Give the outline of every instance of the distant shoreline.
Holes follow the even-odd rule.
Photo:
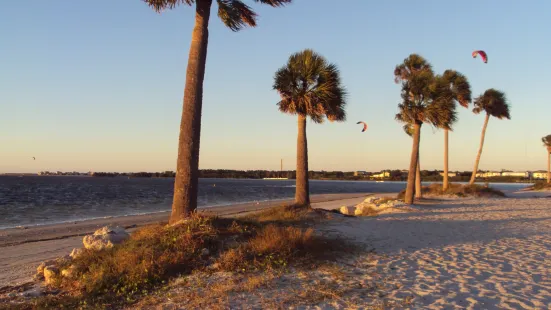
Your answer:
[[[174,177],[156,176],[148,176],[118,175],[95,176],[89,175],[54,175],[22,174],[11,173],[9,174],[0,174],[0,177],[72,177],[95,178],[119,178],[142,179],[174,179]],[[309,180],[330,181],[347,181],[370,182],[406,182],[408,179],[376,179],[354,178],[328,178],[314,177]],[[477,179],[476,183],[500,183],[523,184],[532,184],[544,181],[543,179],[525,180],[514,180],[494,178],[495,179]],[[201,177],[198,179],[220,179],[243,180],[273,180],[286,181],[295,181],[295,178],[259,178],[237,177],[225,177],[221,176],[217,177],[212,177]],[[443,181],[432,178],[426,178],[421,181],[427,183],[440,183]],[[450,182],[455,183],[467,183],[469,179],[455,179],[450,177]]]

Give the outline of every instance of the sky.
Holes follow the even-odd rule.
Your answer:
[[[259,14],[258,26],[235,33],[224,27],[217,17],[213,3],[204,89],[200,165],[202,169],[279,169],[280,159],[284,161],[284,169],[294,170],[296,161],[297,116],[281,114],[277,109],[278,95],[272,88],[274,72],[285,64],[290,54],[310,47],[338,66],[348,93],[346,123],[307,124],[310,170],[362,170],[403,169],[408,168],[412,141],[394,119],[400,99],[400,86],[393,81],[393,68],[413,52],[424,56],[439,74],[448,68],[458,70],[468,77],[475,97],[492,87],[507,93],[511,108],[511,120],[490,119],[480,166],[484,170],[534,170],[546,168],[546,152],[539,139],[550,133],[551,99],[546,95],[551,83],[551,2],[546,0],[521,1],[357,0],[297,0],[285,8],[272,8],[246,0]],[[158,14],[140,0],[99,1],[29,0],[0,2],[0,172],[75,171],[154,171],[175,170],[179,127],[186,66],[194,15],[193,8],[184,6]],[[459,110],[459,120],[450,136],[450,170],[472,170],[484,117],[471,112],[472,108]],[[443,168],[443,132],[424,125],[421,138],[421,167],[430,170]],[[487,64],[471,57],[471,51],[484,49],[490,58]],[[369,129],[362,134],[360,120],[369,123]]]

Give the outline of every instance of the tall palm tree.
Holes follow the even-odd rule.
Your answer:
[[[281,112],[298,116],[297,158],[296,179],[296,188],[295,201],[297,205],[309,205],[308,156],[306,130],[306,121],[308,117],[315,123],[323,123],[325,117],[330,121],[344,121],[346,117],[345,109],[346,101],[346,91],[341,83],[340,74],[336,65],[328,63],[326,59],[312,50],[308,49],[291,55],[286,65],[281,68],[275,73],[273,88],[281,95],[281,100],[277,104]]]
[[[449,106],[449,87],[446,87],[444,79],[435,75],[430,64],[422,57],[416,54],[412,54],[394,69],[395,81],[397,83],[401,82],[401,94],[402,102],[398,105],[399,113],[395,116],[396,120],[403,123],[412,125],[413,141],[409,171],[405,197],[405,203],[412,204],[414,199],[414,191],[419,152],[420,138],[420,132],[422,124],[427,123],[439,128],[448,128],[451,121],[455,116],[456,111]]]
[[[448,98],[450,102],[448,103],[454,110],[456,105],[455,102],[456,102],[463,107],[467,108],[471,100],[471,92],[470,85],[466,77],[460,73],[454,70],[446,70],[443,75],[443,78],[448,82],[447,84],[450,88],[452,96]],[[448,143],[448,138],[450,129],[444,127],[444,162],[443,185],[443,191],[447,190],[449,187],[449,169],[448,158],[449,160],[448,152],[449,148]],[[450,126],[454,125],[450,122]]]
[[[478,114],[482,112],[486,113],[485,119],[482,131],[480,143],[471,178],[469,184],[474,184],[479,164],[484,142],[487,127],[490,116],[500,119],[510,119],[509,105],[506,96],[503,92],[493,89],[488,89],[481,95],[474,100],[474,104],[473,113]]]
[[[547,149],[548,154],[547,155],[547,182],[548,184],[551,183],[551,139],[551,135],[548,135],[544,137],[543,136],[542,141],[544,145]]]
[[[418,154],[418,158],[416,171],[415,182],[415,198],[422,198],[422,182],[421,178],[420,159],[420,154]],[[411,124],[407,124],[403,126],[403,128],[405,132],[408,136],[413,137],[413,125]]]
[[[181,118],[178,151],[177,166],[170,223],[175,223],[186,217],[195,210],[197,206],[199,154],[203,87],[206,63],[208,39],[208,28],[211,9],[213,0],[143,0],[158,13],[168,9],[172,9],[181,4],[191,6],[195,5],[195,23],[192,33],[191,45],[189,52],[183,103],[183,110]],[[257,15],[252,9],[240,0],[216,0],[218,4],[218,16],[225,25],[233,31],[238,31],[247,26],[255,27]],[[273,7],[279,7],[292,2],[292,0],[254,0],[254,2],[269,5]]]

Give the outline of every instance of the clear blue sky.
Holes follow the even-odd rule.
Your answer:
[[[450,68],[468,75],[475,96],[492,87],[505,91],[510,99],[512,121],[490,119],[480,169],[545,169],[546,153],[540,142],[541,137],[550,133],[551,99],[546,95],[551,83],[551,2],[546,0],[523,1],[437,1],[297,0],[293,4],[279,10],[248,2],[260,15],[258,27],[234,33],[224,28],[213,10],[205,82],[200,167],[206,168],[253,169],[279,169],[279,159],[284,158],[284,169],[294,169],[296,148],[296,118],[277,111],[278,94],[271,89],[274,72],[285,63],[290,53],[311,47],[339,66],[348,92],[348,121],[344,123],[308,124],[310,170],[370,170],[407,168],[412,143],[395,120],[400,88],[393,81],[393,68],[412,52],[427,57],[438,73]],[[0,172],[34,172],[42,170],[83,171],[149,171],[174,170],[186,65],[194,12],[186,6],[159,15],[139,0],[102,1],[27,0],[0,2]],[[450,170],[471,170],[477,150],[483,117],[462,108],[459,121],[450,137]],[[421,162],[423,169],[443,169],[443,133],[426,126],[422,131]],[[488,64],[472,58],[471,51],[482,48],[490,55]],[[358,120],[369,122],[369,130],[362,134]]]

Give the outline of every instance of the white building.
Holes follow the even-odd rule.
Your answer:
[[[385,178],[390,177],[390,172],[386,171],[384,171],[378,174],[374,174],[370,177],[377,178]]]
[[[448,172],[448,177],[456,177],[457,175],[457,173],[452,172]],[[440,172],[440,174],[439,172],[440,176],[444,176],[444,172]]]
[[[497,177],[501,176],[501,172],[493,171],[490,171],[486,172],[478,172],[476,175],[476,177],[488,178],[491,177]]]
[[[505,176],[512,177],[519,177],[528,178],[530,177],[530,173],[528,172],[519,172],[507,171],[503,171],[501,175],[505,177]]]
[[[533,180],[534,179],[547,179],[547,172],[542,170],[538,171],[536,171],[532,173]]]

